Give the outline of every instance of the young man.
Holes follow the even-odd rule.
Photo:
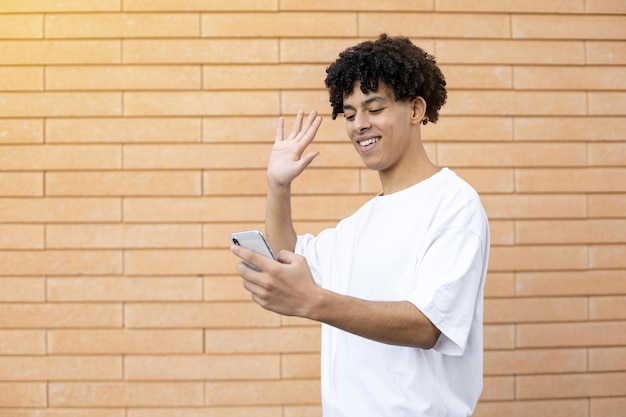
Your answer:
[[[300,111],[290,134],[284,139],[282,118],[278,121],[277,136],[267,169],[268,188],[266,234],[279,259],[274,262],[243,248],[233,246],[232,251],[242,259],[260,267],[260,273],[241,263],[237,266],[245,287],[260,306],[281,314],[308,318],[322,323],[322,403],[325,417],[412,416],[470,416],[482,391],[482,341],[483,291],[489,252],[488,222],[477,193],[449,169],[435,166],[425,154],[420,135],[420,125],[437,121],[438,112],[446,99],[445,81],[433,58],[405,38],[382,35],[378,40],[361,43],[344,51],[327,70],[326,86],[329,90],[334,119],[339,112],[345,115],[347,135],[368,168],[378,171],[383,191],[333,228],[323,231],[316,237],[296,234],[291,221],[290,184],[318,154],[306,151],[322,121],[313,111],[306,120]]]

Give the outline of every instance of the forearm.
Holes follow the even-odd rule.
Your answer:
[[[265,272],[259,273],[240,263],[239,272],[244,279],[244,287],[253,294],[253,299],[262,307],[282,315],[297,316],[321,322],[359,336],[383,343],[429,349],[433,347],[441,333],[420,310],[407,301],[388,302],[368,301],[332,292],[316,285],[306,258],[291,251],[284,251],[277,253],[280,258],[280,263],[274,262],[260,255],[233,245],[232,251],[244,260],[256,265]]]
[[[266,206],[265,229],[266,237],[270,245],[276,254],[281,250],[285,249],[290,251],[294,250],[297,238],[295,230],[292,223],[291,214],[291,195],[290,186],[282,186],[269,184]]]
[[[367,301],[330,292],[322,289],[319,295],[308,313],[310,319],[316,320],[356,335],[380,342],[394,345],[418,347],[424,349],[431,349],[438,339],[440,332],[421,311],[408,301],[390,302]]]
[[[276,254],[282,250],[294,251],[297,238],[291,219],[291,192],[290,188],[291,182],[304,171],[318,154],[318,151],[304,152],[315,136],[322,121],[314,109],[309,114],[308,118],[304,122],[304,111],[299,111],[290,134],[284,139],[284,118],[279,118],[276,131],[276,139],[269,159],[267,172],[268,186],[265,233],[269,243]]]

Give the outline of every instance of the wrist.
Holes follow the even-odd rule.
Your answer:
[[[325,315],[332,306],[332,302],[328,300],[332,297],[333,293],[327,290],[317,286],[317,290],[309,298],[310,302],[306,310],[305,315],[308,319],[320,322],[325,322]]]
[[[274,180],[268,178],[267,183],[268,188],[268,192],[274,193],[279,195],[284,194],[289,195],[290,193],[291,187],[291,183],[284,184]]]

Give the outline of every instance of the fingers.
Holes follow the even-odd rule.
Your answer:
[[[286,250],[284,249],[279,251],[277,255],[276,255],[278,262],[285,265],[289,265],[294,264],[300,262],[305,259],[302,255],[299,255],[292,251]]]
[[[317,115],[317,111],[312,109],[307,118],[304,122],[304,111],[300,110],[297,114],[292,130],[287,139],[295,140],[308,139],[312,139],[315,135],[321,123],[321,117]]]
[[[302,128],[302,123],[304,115],[304,111],[300,110],[297,114],[296,117],[292,130],[288,138],[293,139],[297,137],[300,132]]]
[[[312,110],[309,114],[308,118],[304,124],[301,129],[301,134],[302,132],[304,138],[310,135],[314,136],[321,122],[321,117],[317,116],[317,110]]]
[[[271,267],[274,261],[266,257],[246,248],[244,248],[238,245],[231,245],[231,252],[242,259],[243,263],[241,267],[245,267],[251,269],[255,269],[248,265],[252,265],[263,271],[264,271]]]
[[[266,308],[266,303],[265,298],[268,294],[264,277],[263,268],[262,264],[266,262],[274,262],[252,251],[234,244],[230,250],[243,260],[237,266],[237,271],[243,279],[243,285],[245,289],[251,293],[253,300],[264,308]],[[255,268],[257,265],[260,271]]]
[[[280,116],[277,122],[275,143],[283,140],[284,136],[284,118]]]

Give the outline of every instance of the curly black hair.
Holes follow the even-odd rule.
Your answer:
[[[392,37],[382,33],[377,40],[363,42],[341,52],[337,60],[326,69],[325,85],[329,91],[333,120],[339,113],[343,113],[343,98],[352,94],[355,83],[359,81],[361,90],[364,94],[377,91],[380,81],[394,91],[396,101],[413,99],[421,96],[427,104],[426,113],[422,123],[426,125],[428,121],[436,123],[441,108],[447,99],[446,84],[443,74],[436,64],[434,57],[415,45],[407,37]]]

